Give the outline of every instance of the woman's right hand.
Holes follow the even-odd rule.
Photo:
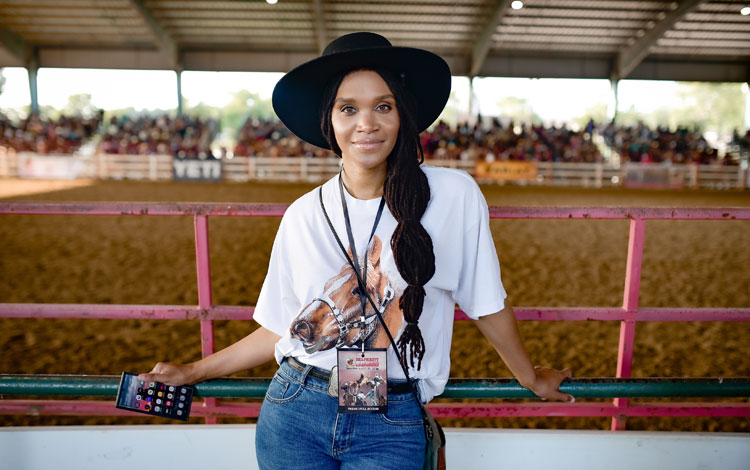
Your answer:
[[[161,382],[170,385],[178,386],[191,383],[191,365],[181,365],[165,362],[158,362],[148,374],[139,374],[138,379],[145,382]]]

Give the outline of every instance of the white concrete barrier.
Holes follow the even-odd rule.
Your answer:
[[[452,470],[474,469],[575,470],[599,469],[618,470],[747,470],[750,466],[750,434],[665,432],[460,429],[447,429],[447,467]],[[257,469],[254,445],[255,425],[153,425],[149,426],[0,427],[0,467],[4,470],[129,470],[139,468],[212,469]],[[288,467],[294,470],[294,461]]]

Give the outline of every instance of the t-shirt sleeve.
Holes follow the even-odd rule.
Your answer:
[[[289,327],[290,319],[299,308],[293,288],[290,271],[288,267],[292,265],[287,250],[289,246],[289,222],[283,217],[275,238],[271,253],[267,275],[263,283],[254,312],[253,318],[263,327],[283,337]]]
[[[497,312],[503,309],[507,295],[502,283],[499,263],[489,224],[489,213],[487,204],[478,186],[472,181],[472,190],[466,201],[464,222],[465,230],[463,240],[461,270],[457,287],[453,294],[453,298],[459,306],[470,318],[474,319]]]

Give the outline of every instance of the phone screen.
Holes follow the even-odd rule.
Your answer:
[[[187,421],[189,416],[192,398],[194,394],[194,387],[189,385],[173,386],[164,384],[160,382],[146,382],[139,380],[136,374],[122,372],[116,403],[117,408],[158,416]]]

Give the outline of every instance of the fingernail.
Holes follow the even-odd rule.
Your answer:
[[[572,398],[568,401],[571,403],[575,403],[575,397],[573,396],[570,397]]]

